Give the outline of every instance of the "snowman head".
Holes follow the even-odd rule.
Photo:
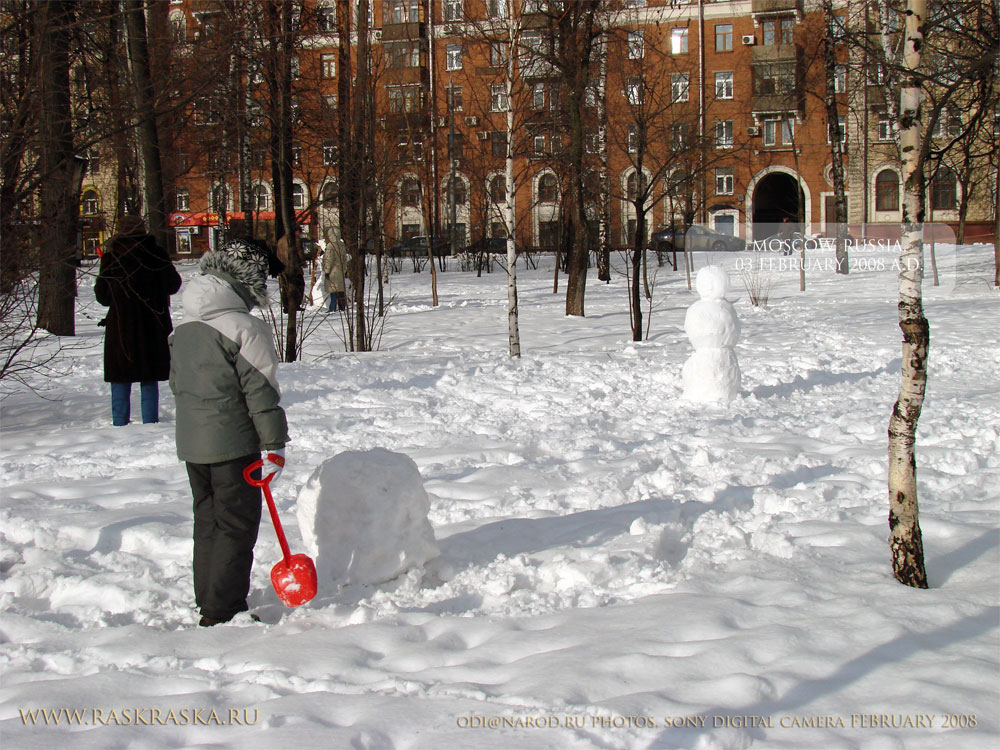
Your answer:
[[[706,266],[699,271],[696,278],[696,288],[699,295],[702,299],[711,300],[725,299],[729,284],[728,273],[720,266]]]

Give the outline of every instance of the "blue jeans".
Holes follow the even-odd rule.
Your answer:
[[[130,405],[131,383],[111,383],[112,415],[112,422],[114,426],[124,426],[130,422]],[[158,384],[155,380],[140,383],[141,413],[143,423],[158,423]]]

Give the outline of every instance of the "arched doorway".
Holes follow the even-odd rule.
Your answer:
[[[801,184],[795,176],[783,171],[773,171],[761,177],[754,188],[752,195],[753,238],[759,240],[764,239],[778,233],[787,222],[791,222],[801,232],[800,208],[802,217],[808,224],[808,217],[805,210],[806,200]]]

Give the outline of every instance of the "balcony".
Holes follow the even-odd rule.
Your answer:
[[[422,39],[426,37],[426,24],[422,22],[409,22],[405,23],[387,23],[382,26],[382,38],[383,42],[388,41]]]
[[[752,0],[751,7],[752,14],[764,14],[785,13],[794,12],[800,16],[802,13],[802,0]]]
[[[752,63],[755,64],[785,62],[791,62],[798,63],[802,57],[802,50],[798,45],[792,44],[778,44],[774,45],[757,45],[752,48]]]

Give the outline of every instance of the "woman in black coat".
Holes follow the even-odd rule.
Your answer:
[[[99,275],[94,286],[97,302],[109,308],[105,323],[104,379],[111,384],[113,426],[129,424],[131,383],[140,382],[142,422],[158,422],[158,382],[169,378],[169,352],[167,338],[172,330],[169,308],[169,297],[180,289],[181,280],[166,251],[157,245],[153,237],[145,233],[142,220],[135,217],[124,217],[121,223],[121,233],[110,241],[101,259]]]

